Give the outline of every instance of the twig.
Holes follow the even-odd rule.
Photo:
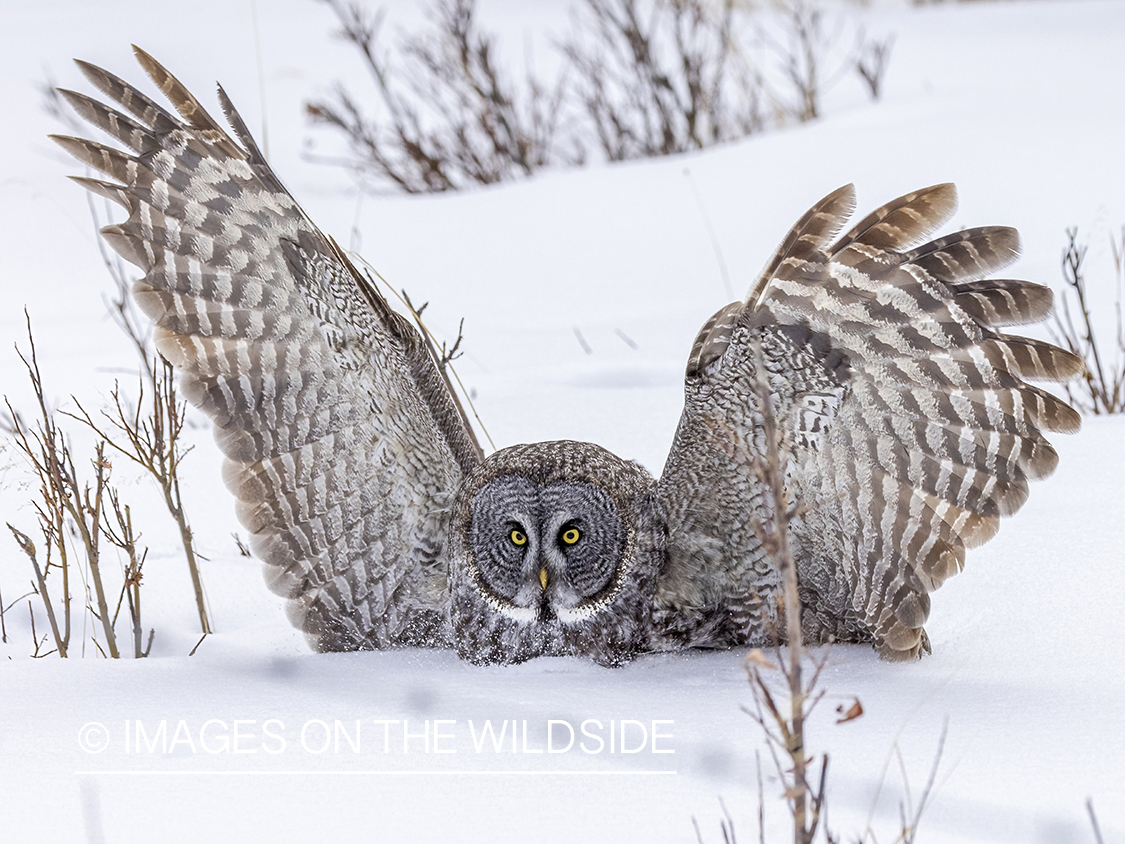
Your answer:
[[[911,815],[909,825],[903,832],[903,838],[904,844],[913,844],[924,811],[932,802],[932,793],[943,752],[948,730],[948,717],[943,722],[933,763],[924,789],[921,795],[916,811]]]
[[[111,490],[109,496],[117,525],[116,532],[107,524],[106,535],[114,545],[126,553],[128,560],[122,586],[114,616],[115,623],[123,599],[127,600],[133,638],[135,659],[148,656],[148,650],[142,648],[141,602],[140,589],[147,549],[142,552],[138,559],[136,535],[133,528],[130,509],[127,505],[122,505],[115,491]],[[151,648],[151,634],[149,645]]]
[[[35,621],[33,609],[30,599],[28,605],[30,619],[31,633],[33,642],[34,650],[32,654],[32,658],[38,658],[47,656],[51,653],[42,654],[39,653],[42,642],[46,640],[46,635],[40,641],[35,628]]]
[[[720,275],[726,295],[730,301],[736,299],[720,244],[708,214],[702,197],[694,181],[688,168],[684,168],[683,173],[688,183],[708,236],[719,267]]]
[[[592,355],[593,351],[581,332],[579,328],[575,325],[573,332],[580,346],[586,355]]]
[[[252,552],[242,540],[240,536],[235,532],[231,534],[236,543],[240,556],[245,557],[252,557]]]
[[[464,397],[480,429],[492,449],[496,447],[478,414],[472,399],[451,362],[443,368],[439,367],[455,406],[464,423],[467,434],[478,454],[483,454],[476,432],[468,420],[460,400],[460,396]],[[421,312],[416,312],[405,296],[405,291],[399,292],[372,266],[359,255],[351,254],[351,258],[362,267],[370,282],[375,286],[371,279],[377,280],[409,311],[421,330],[431,357],[438,362],[434,348],[437,341],[434,335],[420,318]],[[454,390],[445,372],[451,373],[459,388],[459,392]]]
[[[23,552],[28,556],[31,561],[35,575],[39,593],[46,610],[52,634],[56,643],[56,648],[61,657],[66,657],[66,642],[61,634],[55,617],[54,608],[49,596],[46,580],[37,559],[35,546],[29,538],[9,523],[6,524]],[[0,607],[0,619],[2,619],[2,607]],[[3,640],[6,642],[6,632]]]
[[[756,770],[758,791],[758,817],[759,839],[760,844],[765,844],[766,840],[765,835],[765,811],[764,786],[761,765],[760,753],[756,748],[755,753]]]
[[[456,410],[464,423],[464,427],[473,447],[478,455],[483,455],[476,433],[468,421],[458,393],[453,387],[448,374],[453,374],[477,421],[493,449],[495,446],[483,425],[469,396],[452,366],[453,357],[444,355],[439,356],[435,348],[434,337],[421,318],[421,311],[415,311],[404,289],[400,299],[405,305],[418,326],[429,355],[436,365]],[[454,352],[460,346],[463,318],[459,326],[458,337],[453,348]],[[376,271],[375,276],[388,287],[390,286]]]
[[[721,823],[721,829],[723,836],[724,844],[737,844],[734,823],[729,811],[721,797],[719,797],[719,802],[723,815],[723,820]]]
[[[189,656],[194,656],[197,650],[209,634],[205,632],[193,647],[189,653]]]

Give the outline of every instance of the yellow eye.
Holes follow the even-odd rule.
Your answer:
[[[581,536],[580,531],[576,528],[570,528],[561,533],[561,538],[564,544],[569,545],[573,545],[578,542]]]
[[[512,543],[517,546],[523,546],[528,542],[527,537],[524,533],[517,529],[514,529],[510,532],[509,537]]]

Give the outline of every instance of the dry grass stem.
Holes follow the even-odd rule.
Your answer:
[[[1092,798],[1087,798],[1086,803],[1086,807],[1094,835],[1096,844],[1104,844],[1104,840],[1100,828],[1095,812]]]

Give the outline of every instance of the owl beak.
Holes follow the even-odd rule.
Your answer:
[[[539,580],[542,588],[544,591],[547,587],[548,581],[548,574],[546,568],[541,568],[539,575]]]

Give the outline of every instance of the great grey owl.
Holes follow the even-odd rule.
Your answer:
[[[976,228],[917,245],[953,214],[954,186],[939,185],[893,200],[835,238],[855,206],[851,185],[830,193],[797,222],[745,299],[722,308],[703,326],[688,357],[684,411],[661,478],[592,444],[566,441],[512,446],[484,458],[456,400],[418,333],[309,219],[275,176],[221,87],[219,97],[237,142],[163,66],[138,49],[138,61],[178,111],[178,117],[118,77],[80,61],[81,70],[123,113],[79,93],[62,92],[77,112],[132,152],[69,136],[55,139],[75,157],[110,177],[76,181],[127,209],[128,221],[102,229],[111,246],[145,273],[134,287],[135,302],[156,323],[155,346],[179,370],[183,393],[213,420],[227,483],[273,590],[288,599],[289,615],[317,650],[451,646],[468,661],[507,663],[542,655],[578,654],[612,666],[649,650],[767,644],[778,632],[780,575],[763,539],[784,514],[798,576],[805,639],[872,642],[886,658],[909,658],[927,647],[928,594],[963,566],[965,549],[986,541],[1025,500],[1029,481],[1051,473],[1058,457],[1040,431],[1074,431],[1080,419],[1068,405],[1022,379],[1064,380],[1081,370],[1081,360],[1049,344],[999,333],[996,327],[1042,320],[1052,307],[1049,289],[1023,281],[984,278],[1013,260],[1019,243],[1012,228]],[[769,467],[783,474],[784,498],[766,491]]]

